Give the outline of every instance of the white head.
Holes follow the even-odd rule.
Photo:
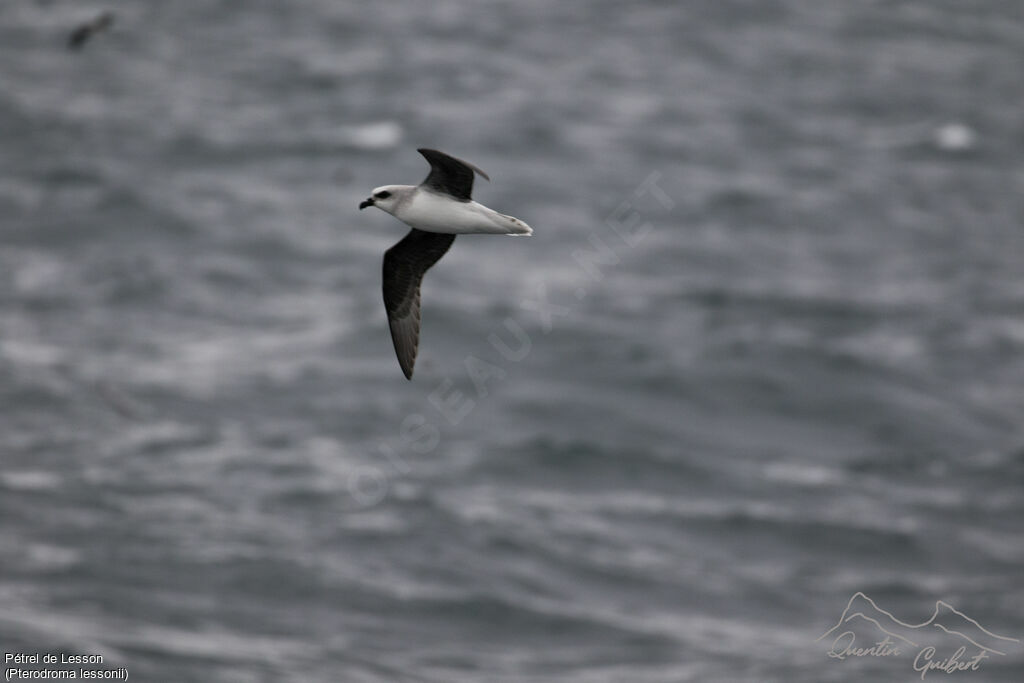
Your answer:
[[[405,196],[415,187],[402,185],[388,185],[375,188],[370,197],[360,203],[359,208],[362,209],[370,206],[374,206],[392,215]]]

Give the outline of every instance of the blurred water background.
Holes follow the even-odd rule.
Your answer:
[[[0,650],[100,654],[136,681],[578,682],[918,680],[908,660],[830,659],[816,642],[858,589],[906,621],[923,621],[942,598],[995,632],[1024,639],[1024,15],[1018,2],[602,1],[375,2],[323,0],[99,3],[3,0],[0,12]],[[414,382],[404,380],[391,348],[380,293],[380,256],[406,232],[391,216],[355,208],[375,185],[419,182],[428,170],[415,147],[433,146],[477,163],[495,182],[477,182],[476,199],[533,225],[533,239],[463,236],[426,279],[420,356]],[[75,53],[65,47],[70,29],[105,8],[117,11],[116,24]],[[958,680],[1020,681],[1023,646]],[[524,353],[499,354],[491,334]],[[492,373],[481,391],[467,370]]]

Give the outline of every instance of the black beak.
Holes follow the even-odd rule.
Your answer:
[[[366,199],[359,204],[359,209],[361,210],[365,208],[370,206],[374,206],[374,201],[371,197]]]

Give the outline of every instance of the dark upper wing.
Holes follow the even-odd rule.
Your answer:
[[[394,346],[400,364],[407,379],[411,379],[418,348],[420,321],[420,285],[425,272],[431,267],[447,252],[455,238],[454,234],[433,233],[412,229],[403,239],[386,251],[383,262],[383,296]]]
[[[422,184],[436,191],[447,194],[461,201],[470,201],[475,172],[490,181],[489,176],[474,165],[433,149],[420,148],[416,150],[423,155],[431,165],[431,170]]]
[[[72,49],[80,49],[92,36],[96,32],[109,28],[113,23],[115,16],[113,12],[107,11],[102,13],[89,22],[80,25],[69,35],[68,46]]]
[[[91,36],[93,35],[94,29],[91,24],[83,24],[74,29],[69,36],[68,43],[68,47],[71,49],[81,49]]]

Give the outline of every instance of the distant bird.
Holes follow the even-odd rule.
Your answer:
[[[374,206],[394,216],[413,228],[403,239],[386,251],[383,262],[383,296],[394,347],[402,370],[407,379],[411,379],[417,353],[420,324],[420,287],[424,273],[445,254],[458,234],[477,233],[528,236],[533,230],[519,219],[499,213],[472,200],[471,195],[475,172],[489,181],[488,175],[474,165],[433,149],[419,148],[418,152],[430,163],[431,171],[419,186],[387,185],[374,189],[371,196],[360,203],[359,209]]]
[[[68,48],[74,50],[80,50],[85,44],[94,34],[107,29],[113,24],[115,16],[113,12],[105,11],[90,21],[82,24],[73,30],[68,39]]]

